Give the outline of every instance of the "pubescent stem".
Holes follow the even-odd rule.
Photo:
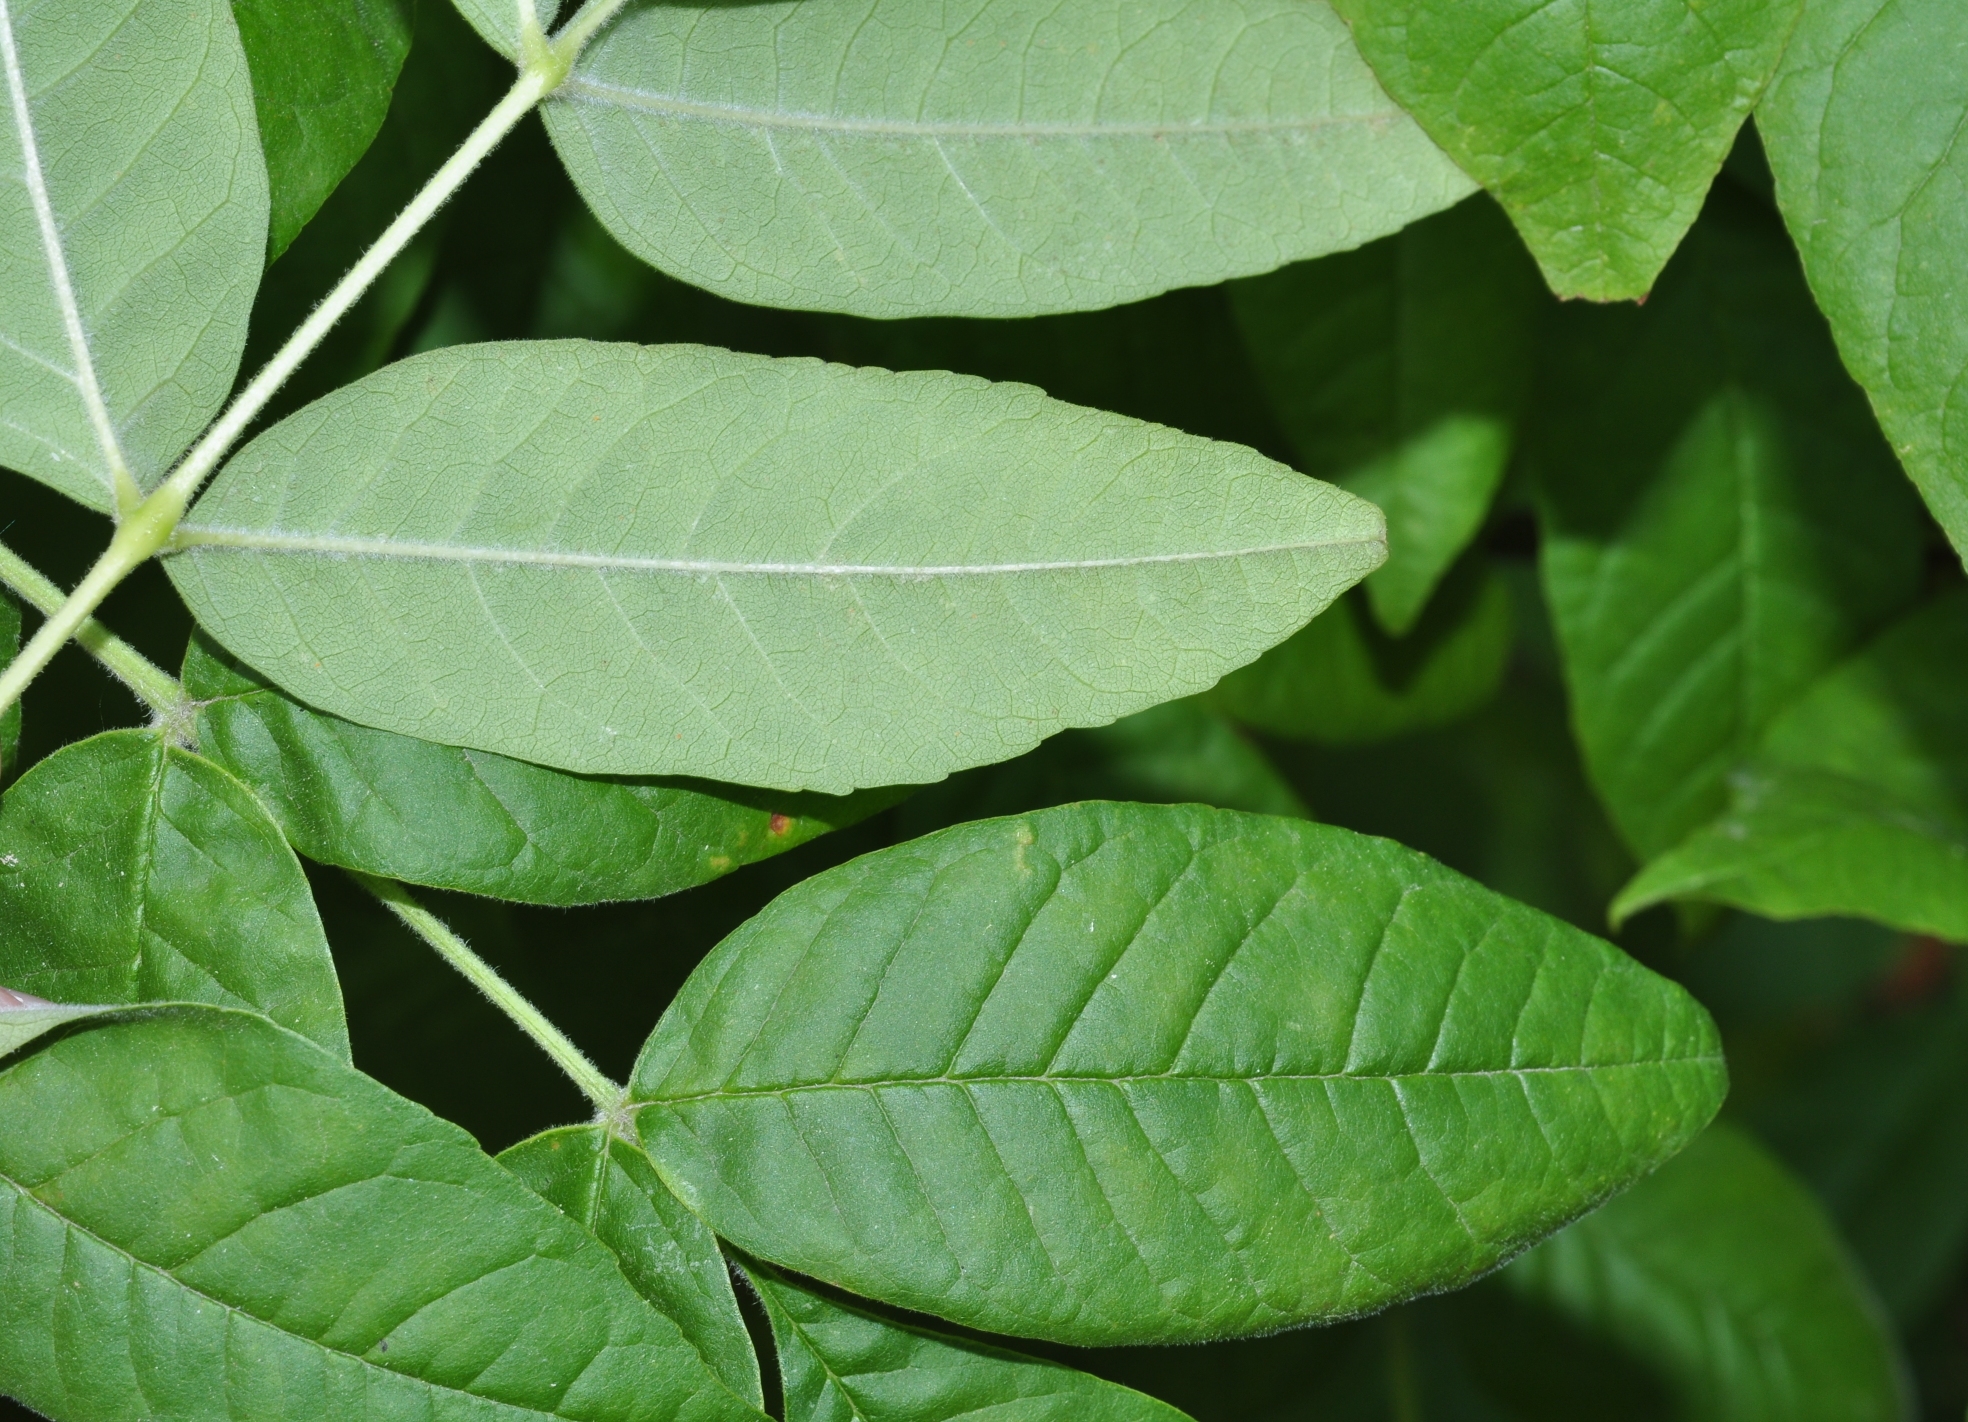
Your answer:
[[[94,619],[86,618],[73,633],[75,640],[161,718],[173,718],[182,714],[186,697],[179,682]],[[0,543],[0,582],[45,616],[52,617],[60,612],[67,599],[58,586],[6,546]]]
[[[487,997],[544,1050],[594,1104],[601,1116],[612,1118],[620,1112],[625,1090],[609,1080],[566,1036],[437,917],[422,906],[402,883],[350,870],[351,875]]]

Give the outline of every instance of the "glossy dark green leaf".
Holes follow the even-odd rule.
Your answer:
[[[664,1185],[639,1146],[610,1136],[604,1127],[592,1124],[551,1130],[505,1150],[497,1161],[589,1232],[615,1255],[628,1282],[677,1327],[729,1390],[759,1407],[764,1404],[757,1360],[734,1294],[728,1265],[713,1234]]]
[[[1953,0],[1811,0],[1758,115],[1780,204],[1848,367],[1869,392],[1881,423],[1958,553],[1968,559],[1968,256],[1968,146],[1959,141],[1968,116],[1968,9]]]
[[[1722,814],[1647,865],[1614,902],[1616,918],[1671,898],[1729,903],[1779,920],[1844,914],[1968,942],[1968,592],[1956,590],[1898,621],[1864,650],[1827,674],[1773,721],[1753,755],[1730,778],[1730,802]]]
[[[468,1136],[265,1019],[235,1011],[195,1007],[72,1033],[0,1071],[0,1323],[0,1391],[58,1418],[196,1417],[254,1422],[471,1417],[724,1422],[760,1416],[718,1381],[670,1321],[635,1294],[604,1247],[480,1153]]]
[[[1701,208],[1703,197],[1779,61],[1804,0],[1629,0],[1611,7],[1575,0],[1554,4],[1541,0],[1335,0],[1377,76],[1432,137],[1504,204],[1559,295],[1605,301],[1645,296]]]
[[[1675,1416],[1694,1422],[1899,1422],[1908,1412],[1897,1348],[1877,1304],[1812,1195],[1745,1132],[1716,1124],[1656,1174],[1514,1263],[1503,1275],[1506,1285],[1622,1342],[1657,1368],[1679,1395]]]
[[[231,0],[250,71],[270,189],[268,261],[280,256],[373,141],[389,109],[392,92],[411,40],[411,0]]]
[[[0,714],[0,785],[15,772],[19,749],[22,714],[22,703],[18,700]],[[4,671],[12,662],[17,653],[20,641],[21,615],[19,606],[5,590],[0,589],[0,671]]]
[[[760,791],[693,781],[584,777],[488,753],[455,748],[365,727],[313,711],[224,659],[199,637],[188,648],[183,680],[200,703],[197,728],[201,750],[254,789],[296,849],[314,860],[417,884],[548,906],[658,897],[701,884],[857,821],[897,801],[906,789],[866,791],[845,797]]]
[[[1544,585],[1562,650],[1578,739],[1596,786],[1627,841],[1643,859],[1662,852],[1724,808],[1727,775],[1793,699],[1912,597],[1921,565],[1921,514],[1855,387],[1843,371],[1781,231],[1770,215],[1720,191],[1645,309],[1567,307],[1553,355],[1538,449]]]
[[[1085,1343],[1194,1341],[1347,1316],[1471,1279],[1657,1165],[1707,1123],[1726,1084],[1713,1024],[1693,999],[1601,941],[1490,892],[1401,846],[1306,822],[1208,809],[1090,803],[962,826],[852,861],[785,892],[701,963],[646,1045],[630,1084],[642,1138],[672,1184],[718,1233],[750,1253],[865,1296],[998,1332]]]
[[[166,743],[155,731],[107,732],[43,758],[0,800],[0,984],[58,1002],[105,1003],[186,1000],[255,1008],[346,1058],[348,1040],[334,967],[305,876],[279,830],[247,788],[210,761]]]
[[[1498,690],[1510,652],[1513,628],[1508,590],[1485,568],[1477,564],[1442,590],[1420,622],[1403,638],[1390,637],[1371,621],[1364,599],[1353,595],[1248,666],[1231,673],[1206,697],[1209,704],[1248,726],[1281,737],[1342,745],[1370,743],[1457,721],[1487,703]]]
[[[1534,329],[1540,309],[1537,273],[1496,204],[1479,197],[1362,248],[1231,285],[1232,301],[1252,358],[1306,472],[1338,484],[1380,506],[1388,519],[1389,560],[1365,581],[1366,593],[1381,624],[1395,636],[1410,631],[1436,585],[1480,528],[1515,446],[1518,419],[1531,377]]]
[[[1151,1397],[1071,1368],[884,1319],[869,1311],[836,1300],[764,1266],[752,1265],[746,1270],[765,1307],[777,1346],[787,1422],[949,1422],[980,1417],[1006,1422],[1189,1422],[1183,1413]]]

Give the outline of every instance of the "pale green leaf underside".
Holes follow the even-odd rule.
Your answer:
[[[1149,1396],[1071,1368],[883,1319],[868,1311],[829,1298],[766,1267],[752,1264],[746,1270],[769,1316],[779,1361],[787,1422],[958,1422],[981,1417],[1000,1422],[1186,1422],[1186,1414]]]
[[[599,37],[543,111],[557,150],[595,213],[632,252],[675,276],[741,301],[888,317],[934,314],[1012,316],[1105,307],[1181,286],[1208,284],[1363,243],[1456,201],[1472,184],[1382,91],[1326,0],[988,0],[954,10],[913,0],[774,0],[770,3],[631,7]],[[492,5],[478,19],[510,48],[511,6]]]
[[[1713,1025],[1692,998],[1599,940],[1486,890],[1408,849],[1331,827],[1205,808],[1088,803],[962,826],[853,861],[785,893],[700,964],[644,1049],[630,1084],[641,1136],[669,1180],[720,1234],[750,1253],[865,1296],[992,1331],[1088,1344],[1194,1341],[1353,1315],[1474,1278],[1653,1167],[1699,1130],[1718,1105],[1726,1082]]]
[[[193,1417],[258,1422],[422,1418],[499,1422],[562,1417],[590,1422],[736,1422],[761,1415],[720,1386],[670,1321],[634,1293],[606,1249],[482,1154],[467,1135],[258,1016],[212,1008],[185,1008],[71,1034],[0,1072],[0,1312],[0,1391],[52,1416],[127,1419]]]
[[[377,728],[590,773],[699,775],[744,784],[827,791],[919,781],[1018,754],[1065,726],[1099,724],[1204,687],[1299,627],[1383,557],[1382,519],[1372,506],[1241,448],[1050,400],[1034,389],[936,372],[895,374],[682,346],[645,348],[567,341],[452,348],[401,362],[290,416],[235,458],[195,509],[167,566],[200,622],[231,651],[307,704]]]
[[[0,987],[0,1058],[7,1057],[51,1031],[83,1018],[120,1010],[112,1006],[56,1004]]]
[[[1675,1391],[1687,1422],[1898,1422],[1906,1413],[1899,1359],[1871,1293],[1812,1195],[1745,1133],[1718,1123],[1649,1179],[1514,1263],[1501,1277],[1514,1289],[1619,1340],[1655,1367]]]
[[[1968,560],[1968,144],[1961,141],[1968,118],[1968,9],[1954,0],[1811,0],[1757,119],[1786,218],[1847,365],[1869,393],[1884,429],[1960,556]]]
[[[144,730],[100,734],[43,758],[0,800],[0,984],[58,1002],[118,1003],[195,1001],[256,1009],[346,1059],[349,1048],[341,996],[327,942],[303,870],[273,821],[248,789],[219,767]]]
[[[139,488],[149,489],[214,413],[233,382],[266,242],[268,199],[250,79],[230,10],[224,0],[8,0],[0,7],[7,89],[0,124],[0,461],[100,510],[113,508],[119,464]]]

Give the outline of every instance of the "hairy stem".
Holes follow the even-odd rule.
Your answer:
[[[487,997],[544,1050],[605,1116],[619,1111],[624,1095],[623,1089],[610,1081],[568,1038],[435,915],[421,905],[403,884],[352,870],[350,874]]]
[[[596,32],[622,9],[627,0],[587,0],[580,10],[563,26],[552,42],[552,48],[561,58],[566,69],[571,69],[572,63]]]
[[[178,681],[92,618],[86,618],[74,629],[75,640],[160,717],[173,718],[182,712],[185,696]],[[45,616],[52,617],[61,611],[67,599],[59,587],[9,548],[0,543],[0,582]]]

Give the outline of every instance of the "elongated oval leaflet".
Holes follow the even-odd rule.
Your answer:
[[[260,436],[226,468],[181,530],[168,569],[205,629],[259,672],[315,708],[381,729],[594,774],[689,774],[745,784],[832,792],[926,780],[1017,754],[1063,727],[1099,724],[1204,687],[1295,630],[1384,557],[1383,521],[1373,506],[1242,448],[1050,400],[1034,389],[936,372],[894,374],[684,346],[646,348],[568,341],[455,347],[404,361],[313,404]]]
[[[676,276],[741,301],[888,317],[934,314],[1012,316],[1104,307],[1359,245],[1450,204],[1473,189],[1469,180],[1382,91],[1326,0],[983,0],[958,13],[914,0],[776,0],[742,5],[632,7],[597,38],[543,112],[558,152],[595,213],[631,251]],[[462,0],[461,9],[510,55],[516,11],[503,0]]]
[[[1090,803],[962,826],[831,869],[782,895],[701,964],[646,1044],[629,1088],[642,1138],[672,1186],[723,1236],[748,1252],[862,1295],[992,1331],[1086,1344],[1195,1341],[1345,1317],[1470,1280],[1649,1171],[1697,1133],[1718,1107],[1726,1082],[1715,1027],[1695,1000],[1600,940],[1485,889],[1409,849],[1332,827],[1211,809]]]
[[[183,1008],[69,1034],[0,1073],[0,1341],[0,1391],[54,1417],[217,1417],[269,1422],[403,1418],[592,1419],[597,1422],[755,1422],[762,1414],[723,1388],[669,1319],[632,1291],[607,1249],[482,1154],[466,1134],[260,1017],[222,1009]]]
[[[268,188],[257,134],[251,80],[226,0],[0,0],[0,66],[7,89],[0,129],[0,370],[0,461],[100,510],[115,508],[118,482],[148,490],[217,410],[232,385],[261,268],[268,223]]]

